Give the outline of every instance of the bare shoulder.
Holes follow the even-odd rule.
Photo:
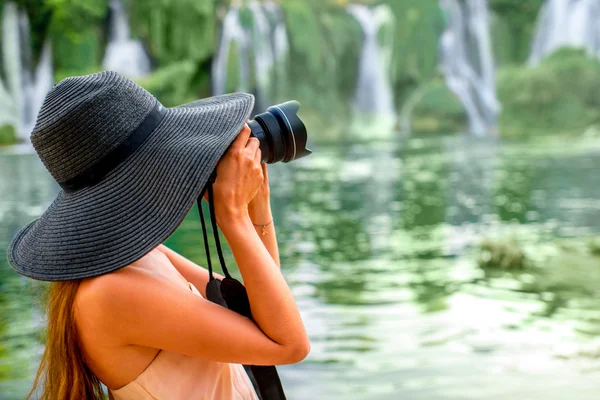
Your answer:
[[[135,270],[132,271],[129,267],[125,267],[116,271],[95,277],[84,279],[81,283],[77,291],[73,308],[76,321],[79,327],[87,330],[105,326],[119,314],[121,309],[126,306],[131,301],[134,294],[134,287],[137,275]],[[136,285],[140,285],[139,281]],[[97,332],[100,333],[103,329]]]
[[[98,276],[82,280],[76,295],[75,302],[76,310],[83,307],[87,313],[99,307],[113,302],[129,292],[128,288],[133,279],[133,275],[127,266],[122,269]]]
[[[95,277],[83,279],[74,300],[74,311],[77,324],[88,329],[93,329],[97,327],[103,327],[122,318],[126,318],[133,308],[139,307],[148,301],[147,293],[160,289],[160,279],[153,270],[152,262],[145,260],[139,260],[132,264],[112,272]],[[114,336],[114,329],[110,334]]]

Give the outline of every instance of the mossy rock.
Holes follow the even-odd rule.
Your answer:
[[[466,123],[466,114],[462,105],[458,99],[454,94],[446,85],[442,79],[436,79],[427,85],[422,96],[415,104],[412,112],[411,121],[411,130],[415,133],[443,133],[464,131]]]
[[[15,128],[11,125],[2,125],[4,126],[0,126],[0,145],[9,145],[14,144],[18,141]]]
[[[479,253],[477,257],[477,264],[484,269],[497,269],[513,271],[522,270],[526,267],[527,259],[524,249],[520,246],[516,239],[512,238],[499,239],[485,238],[481,243],[479,249]]]
[[[590,254],[596,257],[600,257],[600,237],[589,238],[587,245]]]

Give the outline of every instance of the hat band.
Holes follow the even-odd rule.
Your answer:
[[[168,111],[157,100],[155,106],[135,130],[119,145],[86,170],[72,178],[58,183],[67,192],[73,192],[83,188],[95,185],[99,182],[111,171],[123,162],[141,146],[161,122]]]

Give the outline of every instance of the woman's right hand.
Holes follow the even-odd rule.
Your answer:
[[[246,123],[217,165],[217,176],[214,185],[214,204],[217,221],[220,225],[228,221],[248,217],[248,205],[255,196],[262,183],[264,178],[261,166],[261,151],[259,147],[260,143],[258,139],[250,136],[251,131]]]

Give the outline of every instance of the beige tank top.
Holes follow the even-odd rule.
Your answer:
[[[197,400],[259,400],[249,378],[241,364],[222,363],[161,350],[145,370],[133,381],[119,389],[110,391],[115,400],[146,400],[150,399],[165,400]],[[202,297],[200,293],[192,283],[188,282],[190,289],[194,293]]]

